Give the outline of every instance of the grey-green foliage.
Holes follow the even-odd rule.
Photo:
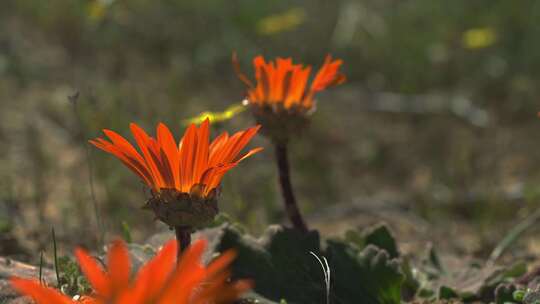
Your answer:
[[[390,258],[389,254],[384,250],[373,245],[369,245],[361,251],[354,247],[342,242],[329,241],[327,251],[330,264],[334,275],[333,288],[335,303],[393,304],[400,303],[401,295],[401,286],[403,282],[403,276],[399,269],[399,265],[397,261]]]
[[[522,263],[518,263],[505,267],[485,264],[472,261],[463,261],[461,265],[446,268],[434,249],[430,248],[422,262],[417,265],[414,269],[414,277],[407,277],[407,281],[416,281],[419,287],[416,294],[417,298],[446,300],[447,299],[459,299],[466,302],[476,301],[480,301],[489,303],[494,301],[498,304],[503,304],[508,302],[514,289],[506,285],[526,272],[526,266]]]
[[[355,230],[350,230],[346,232],[345,239],[349,242],[355,244],[361,248],[365,247],[366,245],[371,244],[383,249],[393,258],[397,258],[399,255],[398,247],[396,242],[390,231],[387,226],[383,224],[379,224],[372,227],[367,228],[362,234]]]
[[[515,298],[514,297],[514,293],[517,291],[515,285],[511,284],[500,284],[495,290],[495,303],[498,304],[502,304],[514,302]]]
[[[90,286],[88,282],[82,274],[77,264],[73,260],[66,256],[58,258],[59,284],[59,288],[63,293],[71,296],[84,294],[88,294],[91,290]]]
[[[367,242],[356,244],[341,240],[328,241],[325,249],[321,248],[319,234],[313,231],[307,234],[279,226],[271,226],[259,240],[243,233],[232,226],[225,224],[218,245],[219,252],[234,247],[239,254],[233,265],[233,275],[238,278],[251,278],[256,282],[254,292],[277,303],[285,299],[289,304],[324,303],[326,298],[326,290],[323,271],[319,263],[309,252],[328,258],[332,278],[330,295],[331,303],[342,304],[356,303],[373,304],[400,304],[401,285],[404,279],[397,260],[392,258],[385,250]]]
[[[540,292],[538,288],[528,289],[524,289],[522,288],[518,289],[513,285],[509,284],[507,285],[501,286],[496,290],[498,291],[497,296],[496,303],[507,304],[540,304]]]
[[[323,283],[323,276],[319,264],[309,253],[310,251],[320,254],[319,234],[315,232],[305,235],[297,231],[275,226],[271,226],[259,241],[249,236],[241,234],[237,229],[230,227],[225,227],[219,248],[220,251],[235,247],[239,255],[233,265],[233,272],[236,277],[251,278],[256,282],[255,291],[263,296],[278,302],[282,299],[287,299],[288,303],[316,303],[325,298]]]

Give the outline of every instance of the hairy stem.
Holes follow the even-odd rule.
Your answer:
[[[281,190],[282,195],[285,205],[285,209],[288,217],[295,228],[303,232],[307,232],[308,228],[299,210],[292,186],[290,176],[290,169],[288,157],[287,144],[275,144],[275,152]]]
[[[176,239],[178,243],[177,258],[177,263],[179,263],[180,259],[181,256],[185,249],[186,249],[190,246],[191,242],[191,238],[192,228],[188,226],[175,226],[174,228],[176,236]]]

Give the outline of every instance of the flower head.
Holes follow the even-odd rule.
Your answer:
[[[231,303],[250,287],[250,282],[244,280],[228,284],[229,273],[227,269],[234,258],[234,253],[230,251],[223,254],[206,267],[201,262],[201,258],[207,243],[203,240],[198,241],[186,250],[177,266],[176,261],[176,241],[172,240],[166,244],[154,258],[142,267],[134,278],[130,280],[130,261],[126,245],[120,241],[113,242],[108,253],[107,268],[105,272],[98,262],[82,249],[76,249],[76,255],[81,269],[94,289],[94,294],[85,297],[80,301],[74,301],[54,289],[42,285],[38,281],[18,278],[12,278],[11,283],[20,292],[31,297],[39,304],[70,304],[75,303],[98,304],[195,304],[218,303]]]
[[[315,94],[327,88],[343,83],[347,78],[338,71],[343,62],[339,59],[333,60],[331,56],[327,56],[322,66],[308,85],[308,81],[311,73],[311,65],[293,64],[292,58],[278,58],[274,61],[266,62],[263,56],[257,56],[253,61],[255,72],[255,84],[241,72],[235,55],[233,55],[233,62],[239,79],[246,84],[248,88],[245,102],[250,106],[258,122],[263,125],[263,132],[276,140],[286,137],[284,133],[297,130],[306,124],[306,115],[314,110],[315,103],[314,99]]]
[[[111,130],[102,130],[110,141],[100,138],[89,141],[95,146],[117,157],[147,185],[152,189],[153,198],[147,203],[147,207],[153,209],[159,219],[171,226],[197,226],[212,219],[217,212],[216,193],[224,174],[235,166],[242,160],[262,150],[262,148],[256,148],[239,157],[240,152],[258,132],[259,126],[254,127],[238,132],[230,137],[226,131],[209,143],[210,123],[207,119],[199,127],[191,123],[178,145],[169,129],[162,123],[158,124],[155,138],[149,136],[144,130],[134,123],[129,126],[141,153],[123,137]]]
[[[237,63],[236,57],[233,57],[238,76],[248,87],[247,98],[247,102],[251,105],[274,107],[276,111],[299,112],[306,112],[312,109],[314,105],[314,97],[316,93],[329,87],[341,84],[346,80],[346,77],[338,71],[343,62],[339,59],[333,60],[329,54],[325,60],[323,65],[319,70],[312,81],[310,87],[307,82],[311,72],[311,66],[304,66],[301,64],[293,64],[292,58],[277,58],[274,63],[273,61],[266,62],[263,56],[257,56],[253,61],[255,72],[256,85],[254,85],[240,70]]]

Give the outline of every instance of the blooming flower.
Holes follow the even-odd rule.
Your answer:
[[[234,54],[233,63],[238,76],[248,87],[245,102],[251,109],[257,122],[263,126],[262,132],[277,143],[283,143],[289,140],[290,134],[295,133],[304,128],[308,121],[307,117],[315,108],[314,98],[317,93],[327,88],[343,83],[347,78],[338,70],[343,62],[339,59],[333,60],[329,54],[326,58],[323,65],[316,74],[310,84],[307,83],[311,73],[311,65],[293,64],[292,58],[278,58],[274,61],[266,62],[262,56],[257,56],[253,61],[255,72],[255,84],[244,74],[240,70],[237,58]]]
[[[259,127],[253,127],[230,136],[226,132],[217,137],[210,145],[209,140],[209,120],[205,120],[199,128],[194,124],[189,126],[178,146],[167,126],[162,123],[158,124],[156,139],[152,138],[142,129],[133,122],[130,126],[131,130],[140,149],[142,155],[125,139],[113,131],[105,129],[103,131],[110,141],[100,138],[89,141],[95,146],[115,156],[137,175],[150,187],[158,193],[163,189],[174,189],[179,192],[186,193],[196,192],[200,195],[207,196],[218,186],[225,172],[231,169],[245,158],[261,150],[257,148],[250,151],[242,157],[237,158],[238,154],[257,132]]]
[[[12,278],[11,283],[20,292],[31,297],[39,304],[68,304],[75,303],[96,304],[195,304],[218,303],[231,303],[250,287],[250,282],[243,280],[228,284],[229,273],[227,269],[236,254],[230,251],[224,253],[206,267],[200,263],[201,257],[207,244],[204,240],[196,242],[184,252],[177,267],[176,258],[177,246],[176,241],[172,240],[165,245],[156,256],[141,268],[134,279],[130,281],[130,261],[128,252],[124,243],[120,241],[114,241],[108,252],[107,267],[106,272],[88,253],[81,249],[76,249],[76,256],[82,271],[92,286],[94,291],[92,295],[83,297],[80,301],[75,301],[64,295],[55,289],[44,286],[39,281],[19,278]]]
[[[314,104],[314,97],[316,93],[329,87],[341,84],[346,80],[346,77],[338,71],[343,62],[339,59],[333,60],[329,54],[325,60],[323,65],[317,73],[308,87],[308,81],[311,71],[311,66],[304,66],[301,64],[293,64],[292,58],[277,58],[274,63],[273,61],[266,62],[263,56],[257,56],[253,61],[255,72],[256,85],[254,85],[239,69],[236,58],[233,59],[236,67],[239,78],[248,86],[247,97],[246,101],[251,105],[273,107],[276,111],[299,112],[305,113],[313,108]]]
[[[216,193],[224,174],[235,166],[242,160],[262,150],[262,148],[255,148],[238,158],[239,153],[249,142],[259,130],[259,126],[253,127],[230,136],[226,131],[209,143],[210,123],[207,118],[199,128],[193,123],[187,129],[183,137],[177,145],[170,130],[161,122],[157,127],[156,138],[150,137],[144,130],[134,123],[130,125],[131,130],[141,153],[140,153],[123,137],[111,130],[102,130],[110,141],[100,138],[89,141],[95,146],[117,157],[147,185],[151,188],[153,196],[148,202],[146,207],[153,209],[159,219],[171,226],[197,226],[212,219],[217,212]]]

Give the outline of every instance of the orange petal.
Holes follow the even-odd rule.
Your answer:
[[[77,258],[80,267],[85,276],[97,294],[104,297],[108,297],[112,292],[109,279],[104,272],[99,264],[90,256],[83,250],[78,247],[75,251],[75,255]]]
[[[195,266],[200,266],[201,262],[201,258],[204,251],[207,246],[207,241],[203,239],[200,239],[189,246],[187,250],[184,251],[181,257],[176,270],[175,271],[175,275],[179,275],[182,274],[183,270],[191,268]]]
[[[284,91],[288,88],[288,83],[287,79],[290,78],[290,74],[292,67],[292,59],[290,58],[282,59],[284,58],[278,58],[276,61],[277,68],[276,69],[274,78],[275,94],[274,98],[277,100],[282,101],[284,98],[286,92]]]
[[[142,172],[144,169],[144,174],[149,177],[151,176],[149,171],[146,167],[144,159],[142,157],[129,141],[124,138],[115,132],[110,130],[104,129],[103,132],[112,142],[118,149],[120,151],[136,165]]]
[[[207,271],[210,276],[212,276],[217,273],[221,272],[227,269],[227,268],[237,256],[236,252],[233,250],[228,250],[220,255],[220,256],[211,262],[207,267]]]
[[[267,100],[268,94],[270,90],[269,85],[270,80],[266,70],[266,64],[262,56],[258,56],[254,58],[255,76],[257,84],[255,89],[255,93],[257,97],[257,99],[262,101]]]
[[[292,105],[300,103],[303,97],[306,87],[309,76],[311,72],[311,67],[309,66],[304,69],[300,68],[302,67],[297,65],[291,77],[291,83],[283,106],[287,109],[291,108]]]
[[[154,155],[153,159],[150,149],[152,149],[151,144],[152,144],[150,138],[143,129],[134,123],[130,123],[130,128],[143,155],[146,162],[147,166],[150,170],[155,184],[158,189],[164,187],[164,181],[162,176],[158,168],[158,165],[154,159],[158,155]]]
[[[163,183],[161,188],[174,188],[175,185],[172,170],[170,166],[168,158],[158,142],[158,141],[153,138],[149,137],[147,146],[149,154],[162,178]]]
[[[205,195],[209,194],[209,192],[218,187],[222,179],[226,172],[233,168],[238,164],[236,163],[231,163],[214,168],[205,180],[206,187],[205,190]]]
[[[208,278],[211,280],[206,283],[190,302],[190,304],[222,303],[232,303],[239,298],[240,295],[250,289],[253,285],[251,281],[245,280],[238,281],[230,284],[226,281],[229,279],[229,273],[223,272],[213,278]]]
[[[209,137],[210,129],[209,131],[210,122],[208,118],[207,118],[200,127],[198,131],[197,140],[198,140],[197,149],[195,156],[194,164],[193,183],[198,183],[202,175],[206,169],[208,165],[209,153]]]
[[[240,131],[230,136],[232,137],[228,138],[226,142],[224,142],[214,154],[209,164],[209,166],[219,166],[224,164],[228,162],[227,158],[233,148],[233,147],[238,140],[242,135],[244,131]]]
[[[267,99],[270,101],[274,101],[278,100],[278,85],[279,81],[278,77],[279,77],[277,69],[274,65],[274,61],[270,61],[264,68],[263,71],[264,71],[263,75],[267,74],[266,75],[268,79],[268,92]]]
[[[250,281],[244,280],[229,284],[228,281],[230,274],[228,268],[234,259],[236,255],[231,249],[221,255],[207,266],[206,271],[206,282],[201,290],[197,293],[193,299],[193,303],[206,303],[210,302],[214,303],[229,303],[239,298],[239,295],[251,288],[252,284]]]
[[[137,151],[131,144],[131,143],[117,133],[111,130],[105,129],[103,131],[106,136],[111,140],[113,144],[122,149],[127,154],[131,156],[141,163],[145,163],[143,159]]]
[[[181,192],[189,192],[193,183],[193,170],[195,155],[197,147],[197,128],[195,124],[191,124],[186,131],[182,139],[182,144],[180,152],[180,165],[181,187]]]
[[[238,163],[247,158],[265,149],[262,147],[257,147],[259,148],[255,148],[249,151],[244,155],[237,160],[236,163]]]
[[[35,280],[31,280],[16,278],[15,277],[10,279],[12,286],[21,293],[29,296],[35,300],[39,304],[70,304],[75,303],[74,301],[54,289],[43,286],[39,281]]]
[[[158,142],[165,154],[171,171],[173,180],[174,180],[173,185],[175,189],[180,189],[180,180],[179,161],[180,163],[179,155],[179,151],[176,144],[175,140],[172,134],[167,126],[162,123],[159,123],[157,129],[157,134]]]
[[[266,98],[270,101],[277,101],[278,99],[277,85],[278,81],[277,76],[278,78],[278,74],[273,62],[269,62],[263,69],[263,71],[262,76],[267,78],[267,81],[268,85]]]
[[[219,159],[223,149],[226,145],[229,139],[229,135],[226,131],[214,139],[209,148],[209,157],[208,166],[211,167],[217,165],[218,158]]]
[[[204,184],[206,186],[205,189],[204,194],[207,195],[220,184],[221,181],[226,172],[235,167],[238,163],[246,158],[263,150],[265,148],[259,147],[249,151],[244,155],[236,161],[231,163],[219,165],[219,166],[207,169],[201,178],[201,184]]]
[[[176,265],[177,244],[176,240],[171,240],[165,244],[161,250],[157,253],[155,257],[142,267],[137,276],[133,289],[129,294],[129,302],[127,298],[125,303],[156,303],[154,301],[163,290],[171,275]]]
[[[257,133],[260,129],[262,125],[258,125],[248,129],[242,133],[242,137],[241,135],[238,140],[233,146],[231,150],[229,155],[227,157],[227,161],[233,161],[240,152],[251,140]]]
[[[217,162],[217,164],[224,164],[232,162],[238,154],[257,133],[261,126],[257,125],[248,129],[244,131],[240,131],[233,135],[228,142],[226,147],[224,147],[222,153],[221,151],[221,156]]]
[[[108,270],[109,274],[110,282],[114,291],[115,292],[124,290],[129,284],[130,272],[130,259],[128,251],[125,244],[119,240],[115,240],[112,244],[109,250],[107,260]]]
[[[339,84],[345,81],[345,76],[341,74],[338,74],[339,67],[342,65],[343,61],[338,59],[333,61],[331,55],[326,56],[324,64],[318,72],[313,81],[311,87],[311,92],[315,93],[324,89],[330,86]]]
[[[206,186],[204,194],[208,194],[212,189],[209,189],[207,186],[208,184],[212,179],[215,173],[217,172],[218,168],[214,167],[213,168],[209,168],[205,171],[201,177],[200,183]]]
[[[142,179],[145,183],[151,187],[154,187],[152,176],[147,168],[145,163],[140,163],[136,160],[125,154],[116,146],[100,138],[95,139],[97,140],[89,140],[89,144],[90,143],[100,149],[113,155],[119,159],[125,165]]]
[[[233,67],[238,78],[249,88],[253,88],[253,84],[252,83],[248,78],[241,70],[239,62],[237,56],[236,52],[233,52],[232,57],[232,61]]]
[[[183,254],[177,267],[166,289],[162,294],[158,302],[158,303],[163,304],[188,303],[188,299],[191,299],[193,293],[197,291],[197,289],[201,287],[201,283],[204,283],[205,275],[205,270],[201,263],[201,258],[207,243],[205,240],[199,240],[191,245]]]
[[[158,161],[157,162],[159,165],[159,169],[162,174],[163,180],[164,178],[165,187],[169,188],[174,189],[176,188],[176,184],[174,175],[173,171],[179,172],[179,170],[173,170],[170,163],[168,156],[164,150],[160,148],[160,156]],[[156,159],[158,159],[157,156]]]

